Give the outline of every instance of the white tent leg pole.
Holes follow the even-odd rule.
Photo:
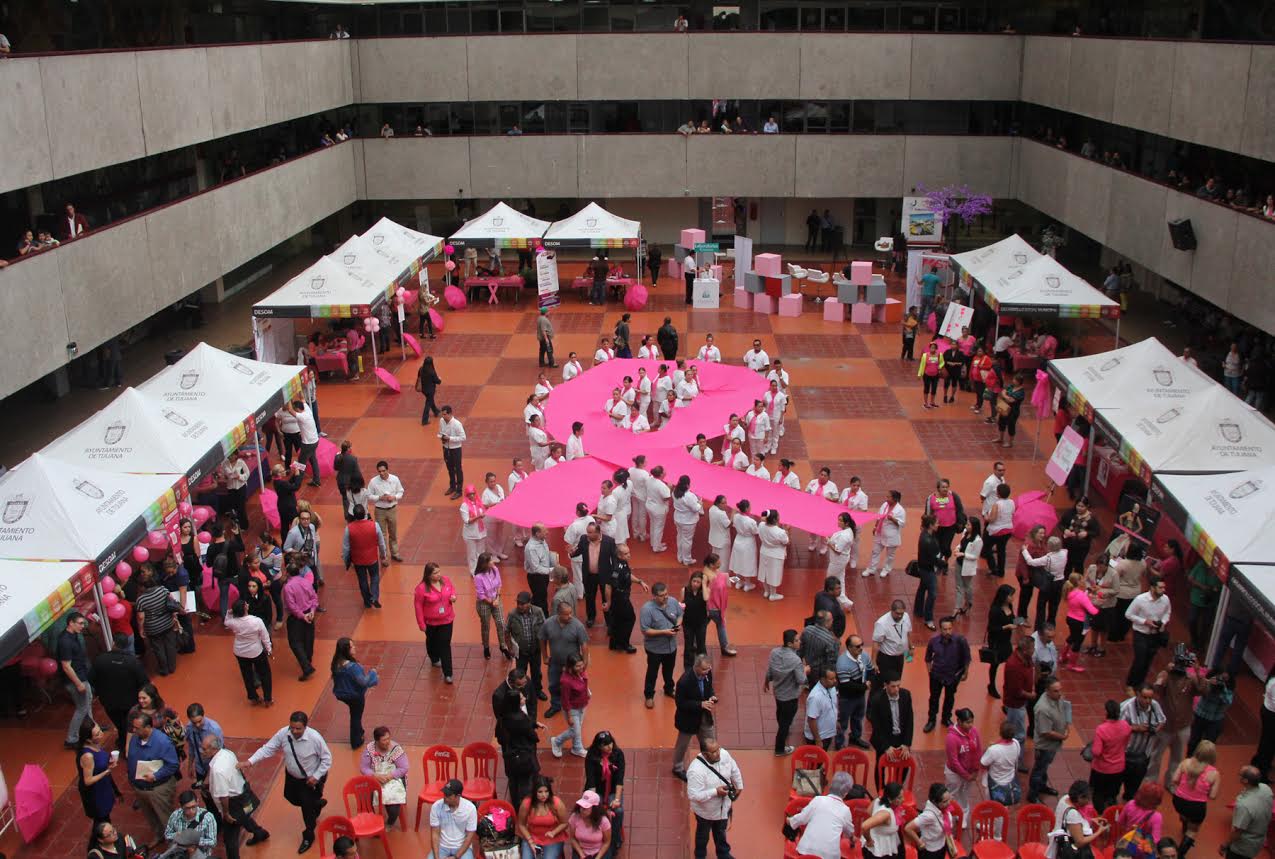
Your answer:
[[[1037,417],[1035,438],[1033,452],[1032,461],[1035,462],[1038,456],[1039,450],[1039,431],[1042,423],[1040,411],[1037,410],[1036,418]]]
[[[1216,657],[1219,646],[1222,626],[1225,620],[1231,595],[1229,586],[1222,588],[1216,608],[1206,652],[1204,665],[1211,666]]]
[[[106,650],[109,651],[113,650],[113,637],[110,626],[109,619],[104,607],[102,590],[100,580],[93,584],[92,593]]]
[[[369,339],[371,343],[373,355],[374,369],[374,375],[377,379],[377,386],[380,387],[379,375],[375,374],[375,370],[379,368],[377,353],[376,341],[378,332],[372,331],[374,332],[369,332]]]
[[[400,344],[401,360],[405,362],[406,360],[406,351],[404,321],[401,317],[398,321],[398,325],[400,330]]]
[[[1096,426],[1091,422],[1086,457],[1084,484],[1081,491],[1081,495],[1087,495],[1090,484],[1096,437]]]
[[[254,428],[254,440],[257,450],[257,469],[260,483],[259,492],[264,491],[266,486],[262,461],[264,452],[262,448],[259,432]]]
[[[1117,317],[1117,323],[1115,329],[1115,348],[1119,349],[1120,343],[1120,339],[1119,335],[1120,327],[1120,319],[1121,318]]]

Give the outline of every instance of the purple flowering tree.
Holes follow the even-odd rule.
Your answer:
[[[917,189],[920,194],[925,196],[927,205],[940,219],[944,227],[944,234],[954,239],[956,232],[962,224],[969,224],[975,217],[992,213],[992,198],[988,195],[976,193],[966,185],[950,185],[935,189],[928,189],[920,184]]]

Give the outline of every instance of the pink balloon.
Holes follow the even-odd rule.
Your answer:
[[[449,272],[455,270],[456,266],[455,261],[451,260],[447,260],[444,265],[444,268]]]
[[[118,595],[113,592],[108,592],[104,594],[102,599],[103,605],[109,608],[119,603],[120,599]]]
[[[192,519],[197,526],[201,525],[209,519],[213,517],[214,513],[211,507],[201,505],[193,508],[192,515]]]
[[[397,297],[401,300],[403,299],[407,291],[405,287],[400,286],[396,289],[395,293]]]
[[[116,583],[114,579],[109,576],[106,576],[101,579],[102,590],[106,593],[110,593],[114,591],[116,587]]]
[[[41,657],[35,654],[29,654],[22,657],[19,663],[22,673],[28,676],[38,676],[40,668]]]
[[[447,244],[444,248],[445,253],[448,255],[452,255],[455,251],[455,247],[451,244]]]
[[[467,305],[467,299],[463,290],[454,285],[448,285],[444,291],[444,297],[450,307],[455,310],[463,308]]]
[[[167,535],[164,531],[155,530],[149,532],[146,539],[146,544],[149,549],[161,549],[167,547],[169,542]]]
[[[132,556],[135,562],[142,563],[149,561],[149,552],[144,546],[135,546],[132,551]]]
[[[38,672],[41,676],[48,678],[54,676],[58,671],[58,665],[57,661],[51,658],[45,657],[40,660]]]
[[[107,612],[108,617],[113,620],[121,620],[127,616],[127,609],[125,605],[117,602],[117,603],[108,607]]]
[[[648,292],[645,286],[641,284],[634,284],[627,289],[624,299],[624,304],[627,309],[634,312],[642,310],[646,306],[648,299]]]
[[[114,577],[120,582],[127,582],[131,576],[133,572],[132,566],[125,561],[119,561],[114,568]]]
[[[197,538],[200,543],[207,544],[211,542],[211,536],[210,532],[206,531],[201,531],[197,534]]]
[[[193,507],[188,501],[181,501],[178,506],[179,514],[183,517],[190,517],[193,511]]]

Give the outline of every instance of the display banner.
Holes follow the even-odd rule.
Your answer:
[[[974,313],[973,308],[953,302],[948,304],[945,316],[939,331],[940,336],[946,337],[952,340],[958,340],[962,335],[962,330],[970,326]]]
[[[1055,485],[1064,485],[1086,442],[1072,427],[1068,426],[1064,431],[1048,461],[1045,470],[1046,474]]]

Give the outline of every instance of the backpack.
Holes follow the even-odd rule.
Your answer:
[[[1131,829],[1119,838],[1115,845],[1115,851],[1126,853],[1134,859],[1152,859],[1156,854],[1155,845],[1146,826],[1151,818],[1153,812],[1148,814]]]

